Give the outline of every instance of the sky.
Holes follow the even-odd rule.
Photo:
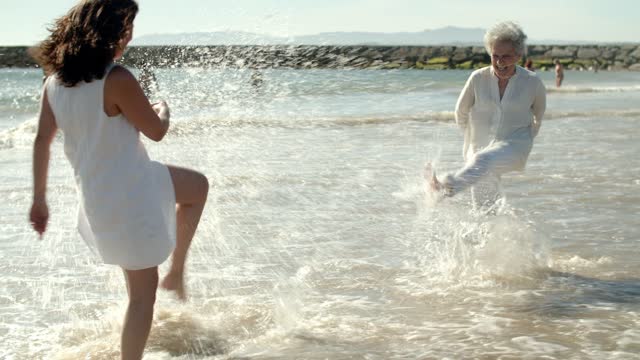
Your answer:
[[[136,20],[134,37],[151,34],[166,33],[227,31],[244,31],[277,36],[296,36],[338,31],[395,32],[414,32],[451,26],[471,28],[486,28],[499,21],[510,20],[519,23],[531,40],[555,40],[609,42],[640,42],[640,21],[636,18],[640,11],[640,0],[540,0],[526,1],[472,0],[239,0],[226,1],[206,0],[138,0],[140,11]],[[0,0],[0,45],[32,45],[46,37],[48,25],[74,5],[77,0]]]

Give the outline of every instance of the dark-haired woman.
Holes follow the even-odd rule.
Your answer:
[[[169,128],[169,108],[165,102],[150,105],[134,76],[126,69],[113,63],[120,58],[132,37],[133,23],[139,7],[134,0],[82,0],[55,23],[49,37],[31,51],[48,76],[43,89],[38,129],[34,145],[34,194],[30,217],[33,228],[41,235],[45,232],[49,215],[46,199],[46,184],[50,147],[58,127],[64,134],[64,151],[73,168],[79,196],[78,230],[83,238],[105,263],[118,265],[124,269],[129,299],[121,340],[122,359],[141,359],[149,332],[158,282],[158,266],[172,254],[172,265],[161,285],[184,299],[184,266],[189,245],[197,227],[207,197],[209,184],[205,176],[195,171],[161,164],[150,160],[140,139],[140,133],[155,141],[161,141]]]

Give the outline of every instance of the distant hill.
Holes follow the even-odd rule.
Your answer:
[[[445,44],[466,45],[481,45],[485,29],[477,28],[446,27],[438,29],[415,32],[382,33],[374,32],[331,32],[300,36],[288,37],[270,36],[247,32],[233,31],[166,34],[158,34],[144,35],[136,38],[132,41],[132,45],[281,45],[285,44],[294,45],[387,45],[391,46],[408,45],[441,45]]]
[[[294,43],[314,45],[389,45],[393,46],[404,45],[438,45],[445,44],[476,45],[481,43],[485,30],[478,28],[468,28],[446,27],[441,29],[427,30],[420,32],[379,33],[369,32],[332,32],[313,35],[302,36],[293,38]]]

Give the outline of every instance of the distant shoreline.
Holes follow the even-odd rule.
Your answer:
[[[125,66],[139,67],[145,64],[154,67],[220,67],[264,69],[269,68],[300,68],[304,69],[317,68],[407,69],[441,70],[448,69],[473,69],[487,66],[491,60],[482,46],[366,46],[262,45],[252,46],[248,45],[218,46],[130,46],[121,61]],[[529,45],[528,56],[533,62],[535,68],[541,70],[552,68],[554,59],[558,59],[568,70],[589,70],[640,71],[640,44],[624,44],[622,45]],[[7,46],[0,48],[0,68],[31,68],[37,66],[27,53],[28,46]]]

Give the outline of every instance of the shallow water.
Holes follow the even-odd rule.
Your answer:
[[[153,159],[201,170],[214,185],[189,260],[189,302],[182,305],[161,291],[146,359],[540,359],[638,359],[640,351],[640,268],[639,263],[640,161],[637,157],[640,113],[640,73],[567,73],[565,88],[548,92],[548,117],[538,137],[525,172],[504,177],[506,203],[496,217],[471,212],[467,195],[434,206],[424,191],[421,175],[424,162],[433,161],[442,172],[461,166],[462,135],[452,123],[454,102],[469,72],[452,71],[280,70],[263,71],[264,87],[249,86],[250,70],[171,69],[158,71],[159,97],[168,99],[176,123],[162,143],[145,142]],[[40,242],[26,222],[31,192],[31,147],[41,77],[36,70],[0,70],[5,87],[0,94],[0,197],[0,275],[0,359],[110,359],[117,356],[126,293],[120,269],[100,264],[75,232],[76,198],[72,176],[58,139],[53,147],[49,181],[50,228]],[[550,72],[540,74],[549,88],[553,79]]]

